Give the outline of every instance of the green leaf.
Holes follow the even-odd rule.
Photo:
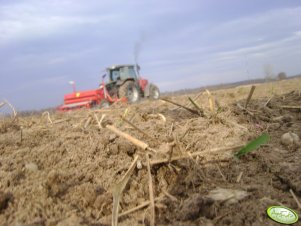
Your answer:
[[[244,155],[252,151],[258,149],[256,148],[261,147],[259,146],[268,142],[270,138],[268,134],[262,134],[262,135],[253,140],[244,147],[238,151],[238,152],[234,155],[239,158]]]

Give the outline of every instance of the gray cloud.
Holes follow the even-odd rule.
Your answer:
[[[301,56],[300,30],[301,26],[301,6],[290,0],[286,1],[276,0],[271,3],[256,0],[249,3],[233,0],[226,4],[219,1],[158,1],[119,0],[89,1],[46,1],[30,0],[28,1],[11,1],[0,6],[0,96],[8,99],[21,109],[35,108],[58,105],[63,98],[63,94],[70,91],[69,80],[75,80],[79,89],[91,89],[97,87],[103,69],[108,65],[123,63],[134,63],[136,45],[136,55],[142,68],[141,72],[158,85],[163,90],[171,90],[246,79],[246,58],[250,69],[250,77],[263,77],[262,64],[273,64],[275,71],[285,70],[289,74],[300,73],[300,67],[297,61]],[[22,91],[22,98],[17,94]]]

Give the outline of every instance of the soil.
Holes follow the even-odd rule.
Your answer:
[[[107,129],[99,127],[95,119],[95,114],[100,118],[105,113],[105,122],[112,124],[119,129],[146,143],[158,153],[151,152],[151,161],[184,155],[187,157],[178,160],[152,165],[151,169],[155,198],[158,198],[155,205],[155,220],[157,225],[279,225],[267,217],[266,210],[271,205],[283,205],[295,210],[300,217],[301,210],[291,194],[290,189],[301,201],[301,146],[299,142],[288,145],[281,143],[281,137],[284,133],[291,132],[301,137],[301,109],[282,108],[282,106],[301,106],[301,78],[257,85],[254,94],[246,110],[241,108],[245,103],[251,86],[242,86],[231,89],[212,91],[211,95],[215,98],[215,109],[211,110],[206,92],[198,96],[196,103],[203,109],[205,116],[198,115],[161,100],[156,101],[144,100],[137,104],[126,105],[117,103],[106,109],[80,110],[64,113],[40,114],[14,118],[0,118],[0,225],[30,226],[59,225],[110,225],[113,199],[112,194],[112,187],[119,182],[130,166],[135,156],[139,155],[142,166],[135,169],[123,192],[118,213],[134,208],[149,199],[148,177],[146,164],[145,151]],[[233,155],[239,149],[215,150],[245,144],[266,132],[270,137],[270,141],[254,151],[238,158]],[[151,209],[147,206],[139,210],[119,218],[119,225],[150,225]],[[188,98],[196,95],[188,94],[180,96],[169,96],[171,100],[195,109],[189,102]],[[121,114],[144,132],[142,133],[120,119]],[[295,225],[301,225],[300,219]]]

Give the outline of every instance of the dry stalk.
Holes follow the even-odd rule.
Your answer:
[[[101,125],[103,121],[106,116],[104,113],[101,117],[101,119],[99,121],[100,125]]]
[[[163,100],[170,103],[185,109],[186,110],[192,113],[200,116],[200,113],[199,112],[195,110],[182,105],[168,99],[164,98],[161,99]]]
[[[245,146],[245,144],[240,144],[242,145],[238,145],[229,147],[219,148],[208,150],[201,151],[192,153],[174,157],[169,160],[168,158],[157,159],[150,162],[151,165],[154,165],[163,163],[167,163],[178,160],[183,159],[189,158],[202,155],[205,154],[214,154],[218,152],[226,151],[230,151],[235,150],[237,149]],[[220,161],[222,161],[221,159]]]
[[[209,90],[206,89],[206,92],[208,96],[209,106],[210,109],[213,115],[215,112],[215,103],[214,99]]]
[[[228,147],[216,148],[208,150],[206,150],[195,152],[190,155],[194,156],[197,156],[203,154],[209,154],[225,151],[230,151],[235,150],[237,149],[245,146],[245,144],[240,144],[231,146]]]
[[[77,128],[77,127],[81,126],[81,125],[85,120],[86,119],[82,119],[79,121],[80,122],[74,125],[72,125],[73,128]]]
[[[193,101],[197,101],[199,97],[203,94],[203,91],[199,92],[193,99]],[[188,107],[190,104],[189,102]]]
[[[17,113],[15,109],[11,103],[10,105],[10,102],[6,100],[4,100],[4,104],[6,104],[10,107],[13,112],[13,119],[15,119],[17,115]],[[2,104],[1,108],[3,106]]]
[[[169,157],[168,155],[169,162],[170,161],[173,155],[174,147],[176,144],[176,142],[174,141],[170,143],[168,143],[168,153]]]
[[[47,111],[46,111],[42,113],[42,116],[47,115],[47,118],[50,123],[50,124],[54,124],[53,123],[50,117],[50,113]]]
[[[275,203],[280,206],[284,206],[284,204],[278,201],[267,197],[264,197],[262,198],[258,201],[262,201],[266,202],[266,201],[271,203]]]
[[[203,117],[204,116],[204,112],[202,108],[193,100],[189,97],[188,98],[189,100],[195,108],[199,111],[201,116]]]
[[[89,116],[85,123],[84,128],[87,128],[90,123],[92,119],[91,116]]]
[[[126,108],[124,112],[123,117],[125,118],[129,113],[130,112],[128,108]]]
[[[180,201],[174,196],[169,193],[165,190],[162,190],[162,191],[164,194],[166,196],[170,199],[175,202],[176,202]]]
[[[62,119],[54,121],[53,124],[58,124],[63,122],[70,121],[70,119],[66,118],[68,119]]]
[[[126,133],[121,131],[115,127],[111,125],[108,125],[105,127],[119,136],[124,138],[130,142],[144,150],[148,150],[149,149],[149,145],[145,143],[144,142],[137,139]]]
[[[130,122],[133,122],[136,116],[136,114],[133,114],[129,119]]]
[[[130,109],[126,108],[122,116],[120,115],[118,116],[122,119],[117,122],[119,123],[115,123],[119,126],[122,126],[124,121],[123,118],[125,119],[129,112],[129,110]]]
[[[217,99],[216,97],[215,100],[215,105],[216,105],[218,110],[221,109],[221,104],[220,103]]]
[[[239,183],[242,177],[243,173],[244,172],[240,172],[240,173],[237,178],[236,182]]]
[[[184,149],[182,145],[182,143],[180,143],[179,138],[176,134],[175,137],[176,146],[181,153],[184,153]]]
[[[0,104],[0,108],[4,106],[6,103],[5,102],[1,102]]]
[[[136,156],[131,164],[131,165],[125,174],[122,178],[113,188],[113,201],[112,220],[112,224],[113,226],[117,226],[118,224],[118,214],[119,204],[122,193],[134,170],[136,165],[137,159],[138,161],[138,156]]]
[[[235,122],[228,119],[223,118],[222,121],[224,121],[226,123],[231,125],[242,129],[246,132],[250,131],[248,130],[249,129]]]
[[[282,105],[284,106],[280,106],[280,108],[289,109],[300,109],[301,111],[301,106],[294,106]]]
[[[145,209],[143,213],[142,222],[143,225],[146,225],[145,221],[146,215],[148,211],[149,207]]]
[[[103,128],[102,123],[103,119],[107,116],[104,114],[102,114],[101,118],[99,121],[97,114],[94,113],[94,117],[100,129]]]
[[[120,214],[119,213],[119,217],[122,217],[134,212],[139,210],[150,205],[150,201],[146,201],[137,206],[124,212]],[[162,197],[158,197],[154,199],[154,201],[158,201],[162,199]]]
[[[22,143],[23,139],[23,128],[24,127],[20,126],[20,143]]]
[[[98,112],[102,113],[105,112],[111,112],[109,111],[113,112],[111,108],[106,109],[108,108],[101,108],[103,109],[100,109],[90,110],[95,113]]]
[[[291,194],[293,197],[293,198],[295,201],[299,209],[301,209],[301,204],[295,194],[291,188],[290,190],[289,190]]]
[[[194,145],[199,141],[195,139],[194,139],[189,143],[188,144],[185,148],[185,152],[186,151],[192,147],[194,146],[192,145]]]
[[[159,113],[157,115],[162,119],[165,124],[166,122],[166,118],[163,114]]]
[[[244,108],[246,109],[253,95],[254,91],[256,87],[257,86],[252,85],[252,86],[248,95]]]
[[[165,125],[166,121],[166,118],[163,114],[159,113],[157,114],[149,114],[148,113],[147,118],[151,117],[149,118],[158,118],[158,115],[160,119],[161,118]],[[131,119],[130,121],[132,121]]]
[[[215,224],[223,218],[231,213],[231,211],[230,211],[226,212],[226,213],[219,216],[214,219],[214,222]],[[231,196],[231,198],[232,198],[232,197]]]
[[[180,140],[182,140],[188,133],[188,132],[192,130],[191,127],[188,127],[183,134],[179,139]]]
[[[254,114],[255,113],[251,112],[242,106],[238,103],[235,105],[243,111],[247,113],[252,116],[254,116]]]
[[[147,166],[148,176],[149,192],[150,203],[151,213],[150,225],[153,226],[155,225],[155,210],[154,195],[152,179],[150,165],[149,155],[147,154],[146,153]]]
[[[170,129],[168,133],[168,135],[170,138],[174,129],[174,123],[172,123]]]
[[[127,120],[124,116],[120,116],[121,119],[125,122],[131,126],[144,135],[149,138],[153,140],[155,139],[148,134],[136,126],[131,122]]]
[[[263,106],[265,107],[269,104],[273,97],[272,95]]]
[[[199,92],[193,99],[193,101],[197,101],[199,97],[203,94],[203,91]],[[193,104],[190,102],[184,106],[189,107]],[[177,107],[171,110],[176,110],[180,108],[181,107]]]
[[[227,182],[226,178],[222,172],[218,163],[216,165],[219,172],[225,182]]]
[[[124,138],[128,141],[144,150],[148,150],[153,152],[156,153],[156,150],[153,149],[149,147],[149,145],[144,142],[137,139],[126,133],[119,130],[119,129],[112,125],[107,125],[103,127],[102,125],[102,121],[104,120],[105,115],[102,115],[102,119],[101,117],[100,121],[95,113],[94,116],[98,124],[99,128],[105,128],[113,132],[119,136]]]

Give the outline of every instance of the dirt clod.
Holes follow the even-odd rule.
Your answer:
[[[208,218],[212,219],[214,215],[213,210],[211,207],[214,202],[213,199],[208,198],[203,196],[199,194],[194,194],[184,201],[183,205],[179,212],[179,219],[184,221],[189,220],[194,220],[202,216]]]
[[[11,202],[13,199],[13,195],[10,193],[5,193],[1,191],[0,192],[0,213],[5,210],[8,206],[9,202]]]
[[[48,191],[48,195],[52,197],[56,197],[64,194],[67,189],[68,189],[68,185],[66,184],[66,180],[67,180],[63,173],[60,171],[53,170],[48,174],[46,182],[46,187]]]

